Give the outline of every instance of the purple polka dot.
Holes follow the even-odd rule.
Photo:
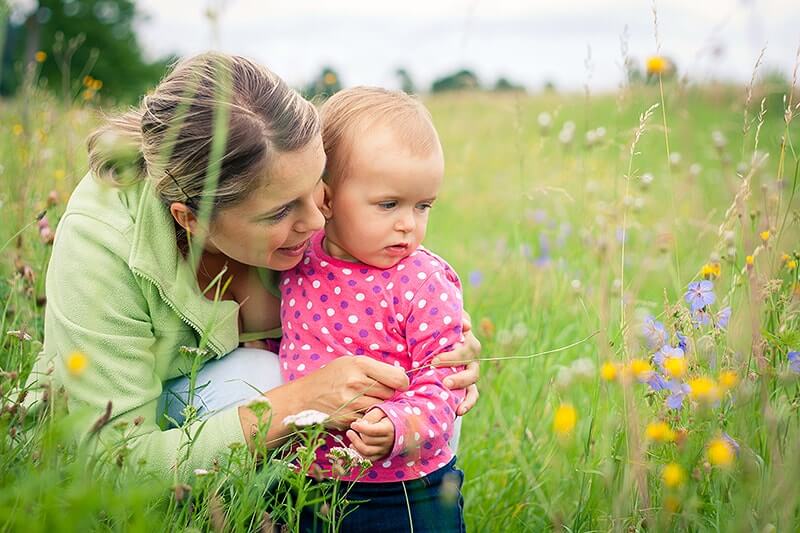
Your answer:
[[[415,319],[415,318],[413,315],[408,318],[407,323],[411,324],[414,323]]]
[[[299,334],[295,333],[294,335],[294,339],[298,341],[300,340],[300,338]]]
[[[431,443],[432,442],[426,441],[423,446],[425,449],[429,450],[433,448],[433,444]]]
[[[368,269],[366,268],[362,268],[358,270],[362,274],[366,274],[368,273]]]
[[[427,350],[425,353],[425,357],[426,357],[430,356],[433,352],[433,350]]]
[[[335,330],[340,331],[341,331],[343,327],[342,323],[338,322],[334,324],[334,326]]]
[[[437,307],[434,307],[430,309],[429,314],[433,316],[437,315],[439,311]]]
[[[403,283],[407,283],[409,282],[409,278],[407,275],[403,275],[402,277],[401,275],[400,281]]]
[[[369,334],[366,329],[361,329],[359,332],[359,336],[363,338],[367,337]]]
[[[307,275],[310,276],[314,276],[315,272],[316,271],[312,268],[311,268],[307,270]]]
[[[399,470],[395,472],[395,476],[397,479],[401,479],[405,477],[405,475],[401,470],[400,472]]]
[[[356,285],[357,283],[356,281],[351,279],[352,280],[348,280],[348,285],[352,287]]]
[[[435,286],[433,284],[429,284],[427,287],[429,292],[434,292],[435,290]]]
[[[348,308],[349,305],[347,301],[342,301],[340,302],[340,306],[343,310],[344,309]]]
[[[292,293],[292,287],[288,287],[285,292],[286,292],[287,296],[288,295]]]
[[[318,321],[322,318],[321,317],[318,313],[315,313],[312,318],[313,318],[314,321]]]
[[[456,326],[454,329],[455,333],[460,334],[462,331],[462,326]]]
[[[389,316],[387,320],[387,321],[389,324],[393,324],[395,323],[395,319],[391,316]]]
[[[427,466],[429,463],[430,462],[426,459],[421,459],[421,461],[420,461],[423,466]],[[428,444],[430,443],[425,443]]]
[[[390,277],[390,273],[387,271],[383,271],[382,274],[381,274],[384,279],[388,279]]]
[[[371,470],[367,473],[367,475],[369,478],[374,479],[378,477],[377,471]]]
[[[436,330],[431,335],[431,336],[433,339],[437,339],[441,334],[440,331]]]
[[[358,348],[355,350],[355,354],[358,355],[364,355],[365,352],[363,348]]]
[[[381,292],[381,287],[376,285],[375,287],[374,285],[372,289],[373,293],[377,294]]]
[[[367,307],[366,310],[365,309],[367,315],[372,316],[374,313],[374,309],[370,307]]]
[[[295,311],[294,316],[295,319],[299,318],[301,313],[299,312],[301,311]]]
[[[398,305],[399,303],[399,298],[396,296],[394,296],[393,299],[393,303],[394,305]]]
[[[418,267],[420,267],[422,265],[421,261],[419,259],[415,259],[412,263]]]
[[[300,356],[299,353],[295,353],[294,355],[293,353],[292,360],[298,360]]]
[[[292,381],[296,379],[294,374],[293,373],[289,375],[289,380]]]
[[[306,289],[303,289],[301,293],[303,298],[306,298],[307,297],[307,293]]]
[[[447,433],[444,433],[442,436],[445,441],[449,441],[450,437],[451,436]]]
[[[320,301],[323,302],[327,302],[328,298],[328,295],[326,294],[322,294],[320,297]]]
[[[317,353],[312,353],[310,357],[311,360],[315,360],[315,361],[320,359],[320,355]]]
[[[437,424],[437,419],[432,415],[429,416],[429,421],[433,424]]]
[[[335,277],[333,273],[329,272],[327,275],[327,279],[332,281],[333,279],[334,281]]]
[[[329,446],[326,444],[322,444],[319,449],[323,451],[327,451],[329,450]]]
[[[417,344],[417,340],[415,338],[411,338],[409,342],[409,345],[413,347],[414,346]]]

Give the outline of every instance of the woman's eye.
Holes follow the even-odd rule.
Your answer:
[[[388,201],[384,202],[380,202],[378,205],[383,209],[391,209],[397,206],[397,202],[395,201]]]
[[[262,220],[265,222],[268,223],[275,223],[285,218],[290,213],[291,209],[288,205],[276,213]]]

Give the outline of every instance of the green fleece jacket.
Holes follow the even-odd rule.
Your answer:
[[[193,444],[185,461],[187,437],[182,429],[160,429],[156,411],[164,380],[187,374],[192,364],[191,356],[182,353],[181,346],[196,347],[204,334],[211,357],[222,357],[239,345],[238,304],[232,301],[213,302],[202,296],[191,268],[178,251],[172,218],[147,180],[125,188],[110,187],[87,175],[78,185],[59,224],[47,275],[44,347],[32,376],[40,380],[51,379],[66,390],[72,428],[80,440],[100,438],[101,444],[119,436],[113,427],[117,422],[143,419],[130,443],[131,452],[126,460],[136,464],[143,461],[147,470],[169,476],[180,461],[179,476],[183,477],[196,468],[209,468],[215,458],[223,458],[230,444],[245,442],[236,408],[213,415],[190,428]],[[75,351],[86,355],[89,365],[81,372],[70,372],[66,363]],[[98,435],[90,429],[103,414],[109,401],[113,407],[110,421]],[[275,279],[261,272],[267,286]],[[53,367],[52,377],[45,377],[47,368]]]

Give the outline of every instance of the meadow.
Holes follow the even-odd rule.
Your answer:
[[[465,303],[483,346],[479,404],[464,420],[458,461],[465,474],[465,513],[470,531],[626,531],[647,530],[726,531],[797,531],[800,527],[800,454],[800,321],[798,175],[800,157],[792,143],[800,134],[796,80],[777,85],[763,82],[757,72],[751,85],[696,84],[678,79],[624,85],[614,93],[457,93],[427,97],[448,160],[444,190],[432,213],[426,245],[449,260],[464,280]],[[161,480],[132,478],[121,447],[87,463],[82,451],[61,437],[58,401],[39,414],[25,411],[18,395],[42,342],[45,274],[52,237],[71,190],[87,171],[84,138],[100,120],[92,97],[65,104],[30,84],[18,98],[0,101],[0,307],[0,531],[270,530],[273,522],[292,520],[292,496],[276,501],[264,493],[285,481],[304,499],[304,479],[274,458],[258,468],[242,450],[231,450],[231,463],[186,479]]]

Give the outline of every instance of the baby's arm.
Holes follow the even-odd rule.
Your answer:
[[[450,390],[442,384],[443,379],[458,370],[449,367],[437,368],[425,368],[437,354],[450,350],[454,344],[462,340],[462,307],[460,284],[452,270],[433,272],[418,289],[409,302],[408,314],[405,318],[405,335],[413,365],[410,375],[410,388],[378,406],[392,423],[394,430],[394,441],[389,455],[394,456],[424,447],[432,453],[447,446],[451,433],[457,405],[463,400],[464,390]]]

